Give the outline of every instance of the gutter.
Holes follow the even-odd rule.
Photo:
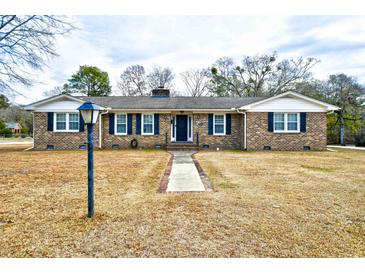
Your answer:
[[[243,111],[239,109],[236,109],[237,113],[245,115],[244,116],[244,132],[243,149],[246,150],[247,150],[247,116],[246,111]]]

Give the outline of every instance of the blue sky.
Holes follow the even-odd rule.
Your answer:
[[[128,66],[134,64],[139,64],[149,67],[154,64],[171,67],[177,76],[180,72],[190,68],[208,67],[217,59],[224,56],[232,57],[238,62],[243,55],[249,55],[278,52],[280,58],[294,58],[300,56],[317,58],[321,61],[313,70],[314,76],[321,79],[332,73],[343,72],[358,78],[360,82],[365,83],[365,16],[360,17],[354,16],[79,16],[74,18],[79,28],[70,35],[59,39],[57,46],[59,56],[52,60],[44,71],[35,75],[40,82],[29,88],[20,88],[25,97],[16,96],[15,101],[19,103],[28,103],[42,98],[43,91],[48,90],[57,85],[61,85],[78,69],[79,65],[95,65],[108,72],[110,77],[114,94],[119,93],[116,84],[120,73]],[[184,90],[178,76],[176,84],[177,89]]]

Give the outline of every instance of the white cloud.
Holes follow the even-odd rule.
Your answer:
[[[79,65],[94,65],[108,72],[114,89],[116,85],[119,75],[126,66],[133,64],[141,64],[145,66],[156,64],[173,68],[176,74],[189,68],[196,67],[206,67],[210,65],[219,57],[228,56],[235,58],[238,62],[242,55],[251,55],[271,52],[277,49],[280,57],[287,58],[302,56],[311,56],[321,59],[321,63],[314,69],[315,75],[322,78],[331,73],[344,72],[354,76],[358,76],[360,81],[365,82],[365,69],[361,62],[365,57],[365,17],[334,17],[329,16],[303,17],[288,17],[278,16],[274,17],[236,16],[83,16],[77,18],[78,22],[82,27],[82,31],[75,31],[71,36],[60,39],[58,47],[59,57],[55,58],[43,72],[38,74],[38,78],[44,84],[37,84],[30,88],[20,90],[27,98],[17,97],[16,101],[20,103],[28,103],[42,98],[42,92],[51,88],[56,85],[61,85],[78,69]],[[181,84],[178,80],[177,88],[182,90]]]

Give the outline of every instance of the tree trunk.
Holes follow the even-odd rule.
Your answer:
[[[339,114],[340,133],[340,144],[343,146],[345,146],[345,126],[344,122],[343,111],[340,111]]]

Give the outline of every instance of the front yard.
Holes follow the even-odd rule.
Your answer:
[[[286,152],[201,152],[196,156],[213,184],[215,193],[157,194],[159,180],[170,157],[165,151],[95,151],[95,206],[96,214],[93,220],[86,219],[87,203],[86,151],[23,152],[18,147],[0,148],[0,257],[317,257],[346,257],[365,256],[365,153],[356,151],[290,153]]]

